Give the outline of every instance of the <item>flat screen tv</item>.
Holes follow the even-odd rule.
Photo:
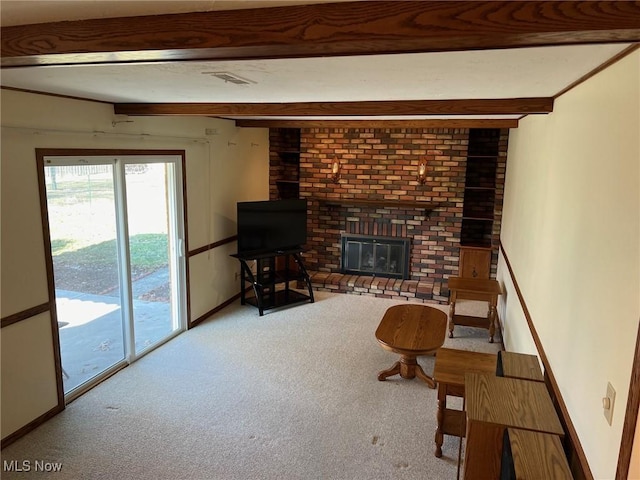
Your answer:
[[[238,255],[256,254],[283,251],[301,248],[307,241],[307,201],[303,199],[288,199],[283,200],[244,202],[237,202],[237,213]]]

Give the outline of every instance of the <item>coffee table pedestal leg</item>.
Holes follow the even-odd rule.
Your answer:
[[[384,381],[388,377],[393,376],[400,373],[401,371],[400,362],[398,361],[390,368],[386,370],[379,372],[378,376],[378,380],[380,381]]]
[[[402,355],[400,361],[395,363],[391,368],[379,372],[378,377],[378,381],[384,381],[388,377],[398,374],[405,379],[412,379],[417,377],[426,383],[431,388],[435,388],[436,384],[434,380],[426,374],[418,363],[415,356]]]

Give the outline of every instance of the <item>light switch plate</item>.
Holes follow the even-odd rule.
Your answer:
[[[606,395],[603,399],[604,415],[610,425],[612,424],[612,420],[616,393],[613,387],[610,382],[608,382]]]

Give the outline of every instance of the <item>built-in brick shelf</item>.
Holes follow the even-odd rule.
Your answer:
[[[325,291],[337,293],[350,293],[362,295],[368,295],[380,298],[414,300],[426,302],[448,303],[448,291],[441,281],[429,281],[407,280],[324,272],[309,272],[313,289],[317,291]]]

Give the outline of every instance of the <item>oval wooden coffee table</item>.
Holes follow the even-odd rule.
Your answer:
[[[391,307],[386,311],[375,333],[376,338],[384,349],[400,355],[400,360],[389,369],[379,372],[377,380],[384,381],[387,377],[399,374],[402,378],[411,379],[417,377],[425,382],[431,388],[435,388],[436,382],[426,374],[416,360],[417,356],[431,354],[435,352],[444,344],[447,327],[447,314],[440,310],[424,305],[414,305],[399,305]]]

